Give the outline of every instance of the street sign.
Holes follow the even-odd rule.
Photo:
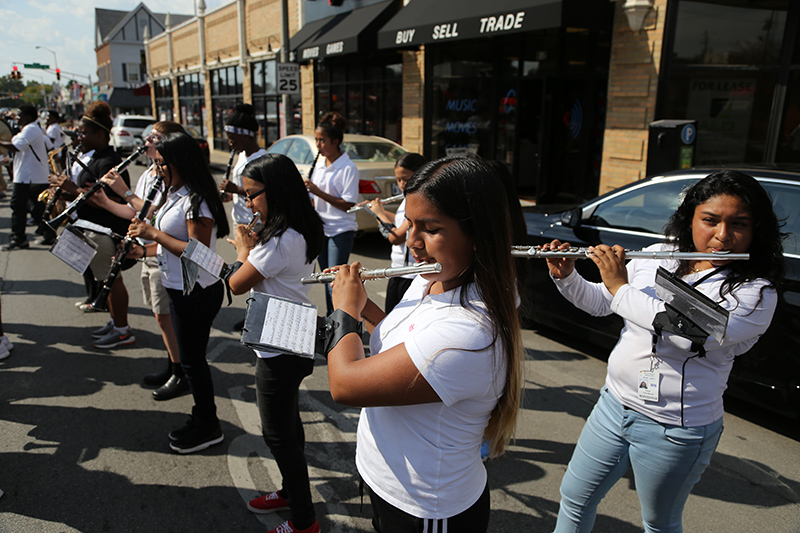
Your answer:
[[[44,65],[37,63],[32,63],[28,64],[23,64],[23,67],[29,69],[50,69],[49,65]]]
[[[278,63],[277,68],[277,85],[279,93],[283,94],[300,95],[300,74],[299,65],[292,63]]]

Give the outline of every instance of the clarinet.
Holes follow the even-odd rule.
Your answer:
[[[103,282],[102,287],[95,301],[91,304],[93,308],[104,311],[108,309],[107,304],[107,298],[122,268],[125,259],[136,239],[126,235],[122,242],[120,251],[114,256],[109,273]],[[137,219],[144,221],[147,217],[156,195],[161,187],[163,177],[157,173],[154,181],[148,191],[147,196],[140,210],[136,216]]]
[[[225,180],[230,180],[230,176],[234,159],[236,152],[235,150],[231,150],[231,151],[225,174]],[[224,195],[226,194],[226,190],[220,189],[220,199],[224,199]]]
[[[47,203],[44,211],[42,215],[42,220],[47,222],[50,218],[53,210],[63,191],[60,186],[55,188]],[[65,159],[67,166],[66,172],[69,170],[69,161],[71,157],[76,159],[76,156],[70,153],[65,144],[64,149],[67,155]],[[78,153],[81,147],[80,143],[75,149],[74,153]]]
[[[309,180],[311,180],[315,167],[320,156],[320,152],[318,151],[313,161],[308,173],[307,178]]]
[[[96,180],[87,191],[83,192],[70,203],[59,216],[46,223],[53,229],[57,229],[65,219],[78,209],[94,194],[105,184],[78,158],[74,161],[79,164],[83,169],[91,174]],[[123,171],[146,150],[146,145],[142,145],[123,161],[114,167],[112,170],[118,173]]]

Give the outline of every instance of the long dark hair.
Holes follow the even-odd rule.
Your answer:
[[[720,296],[730,293],[744,282],[758,278],[766,279],[775,287],[784,275],[784,265],[782,239],[786,236],[779,231],[781,226],[773,209],[772,202],[768,194],[754,178],[741,172],[732,170],[722,170],[711,174],[687,189],[684,199],[676,211],[671,217],[665,229],[665,234],[676,242],[680,251],[695,251],[692,233],[692,223],[697,207],[716,196],[723,195],[736,197],[746,205],[753,219],[753,238],[749,249],[750,259],[746,261],[733,261],[728,265],[728,273],[720,291]],[[677,271],[677,275],[687,275],[690,270],[690,261],[681,261]]]
[[[511,254],[511,227],[505,193],[497,175],[486,163],[476,158],[444,158],[425,164],[411,177],[405,188],[405,195],[419,194],[429,202],[442,214],[457,220],[462,231],[473,240],[475,247],[473,262],[462,276],[464,284],[475,284],[489,316],[494,339],[501,338],[506,366],[506,382],[504,391],[492,414],[484,435],[492,442],[492,455],[499,455],[513,434],[520,401],[521,379],[521,338],[516,302],[515,266]],[[468,309],[472,307],[467,298],[467,291],[461,290],[461,305]]]
[[[258,235],[261,244],[274,237],[282,235],[288,228],[292,228],[304,237],[306,244],[306,263],[312,263],[321,252],[324,241],[323,223],[308,199],[308,194],[301,176],[292,160],[282,154],[267,154],[250,162],[245,168],[242,175],[263,185],[268,206],[265,223]]]
[[[229,226],[222,202],[220,198],[217,185],[210,173],[205,157],[195,139],[184,133],[171,133],[161,138],[154,146],[164,159],[165,163],[173,166],[177,171],[191,194],[191,219],[196,220],[199,216],[200,207],[203,201],[207,203],[217,227],[217,239],[229,234]]]

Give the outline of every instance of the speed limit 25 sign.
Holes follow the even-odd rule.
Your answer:
[[[278,93],[285,94],[300,95],[300,74],[299,65],[292,63],[277,63],[277,83]]]

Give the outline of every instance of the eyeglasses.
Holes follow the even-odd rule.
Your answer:
[[[157,169],[161,170],[167,167],[167,163],[156,160],[153,161]]]
[[[150,133],[144,140],[153,144],[157,143],[162,137],[163,136],[157,133]]]
[[[257,197],[263,193],[264,193],[266,189],[264,188],[259,191],[246,196],[246,200],[251,201],[251,202]]]

